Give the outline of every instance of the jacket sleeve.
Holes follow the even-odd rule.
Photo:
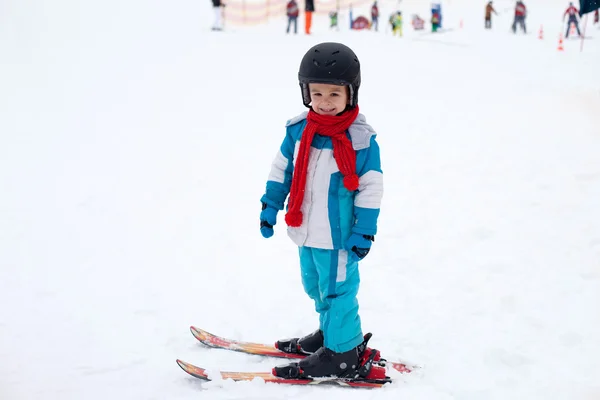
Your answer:
[[[383,174],[381,169],[380,154],[379,148],[374,135],[371,137],[369,147],[357,152],[357,173],[359,177],[359,188],[354,200],[354,225],[351,232],[366,235],[375,235],[377,232],[377,222],[380,211],[380,207],[383,194]]]
[[[290,191],[293,171],[293,160],[295,145],[295,140],[290,133],[288,128],[286,136],[272,163],[271,170],[267,181],[265,194],[262,196],[261,201],[279,210],[283,210],[285,201]]]

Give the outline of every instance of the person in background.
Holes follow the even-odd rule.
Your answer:
[[[212,29],[214,31],[220,31],[223,29],[222,22],[222,17],[223,7],[225,7],[225,4],[220,0],[212,0],[213,7],[215,19],[214,18],[214,23]]]
[[[563,21],[568,16],[567,28],[565,38],[568,38],[571,26],[573,23],[577,31],[578,36],[582,36],[579,28],[579,21],[578,17],[579,11],[573,4],[574,3],[570,2],[568,7],[563,15]]]
[[[491,29],[492,23],[491,24],[491,19],[492,13],[497,14],[496,10],[493,8],[492,1],[489,1],[486,6],[485,9],[485,29]]]
[[[411,23],[413,27],[414,30],[423,30],[424,28],[425,22],[423,18],[416,14],[413,14],[412,17]]]
[[[332,11],[329,13],[330,23],[330,29],[336,28],[334,29],[339,30],[338,19],[338,11],[336,10],[337,11]]]
[[[404,36],[403,35],[402,27],[403,23],[402,11],[397,11],[390,16],[390,22],[392,29],[392,33],[395,37],[396,33],[400,37]]]
[[[517,27],[517,25],[520,25],[524,33],[526,33],[526,26],[525,21],[527,13],[527,11],[526,7],[522,1],[517,1],[515,7],[515,12],[514,21],[512,27],[513,34],[514,33],[516,33]]]
[[[598,9],[595,11],[594,18],[594,24],[596,24],[600,22],[600,9]]]
[[[287,4],[287,11],[288,23],[286,31],[289,35],[291,25],[293,24],[294,28],[294,34],[297,34],[297,21],[299,14],[299,9],[297,4],[295,0],[290,0]]]
[[[371,9],[371,18],[372,22],[371,25],[372,29],[374,26],[375,31],[378,31],[378,22],[379,12],[378,8],[377,1],[375,1],[372,6]]]
[[[439,19],[439,14],[436,12],[435,11],[432,15],[431,21],[432,27],[432,32],[437,32],[439,28],[440,18]]]
[[[307,35],[311,34],[312,18],[312,13],[315,11],[314,0],[305,0],[305,32]]]

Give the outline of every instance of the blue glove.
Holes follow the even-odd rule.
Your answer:
[[[371,245],[374,240],[374,235],[365,235],[354,233],[352,234],[346,243],[345,249],[346,249],[354,260],[355,261],[359,261],[363,259],[370,251]]]
[[[267,203],[262,203],[262,210],[260,214],[260,229],[261,233],[264,238],[270,238],[274,233],[273,227],[276,223],[277,214],[279,210],[266,204]]]

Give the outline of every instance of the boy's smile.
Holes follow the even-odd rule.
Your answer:
[[[317,113],[321,115],[336,115],[344,111],[348,103],[348,87],[330,84],[309,83],[309,88],[311,100],[311,108]]]

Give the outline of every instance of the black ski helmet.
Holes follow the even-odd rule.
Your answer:
[[[319,83],[341,85],[348,85],[350,90],[349,96],[350,102],[349,107],[352,108],[356,106],[358,101],[358,91],[361,82],[360,65],[358,58],[350,48],[340,43],[330,42],[326,42],[314,46],[306,53],[301,62],[298,75],[304,105],[308,108],[311,101],[308,86],[309,83]]]

